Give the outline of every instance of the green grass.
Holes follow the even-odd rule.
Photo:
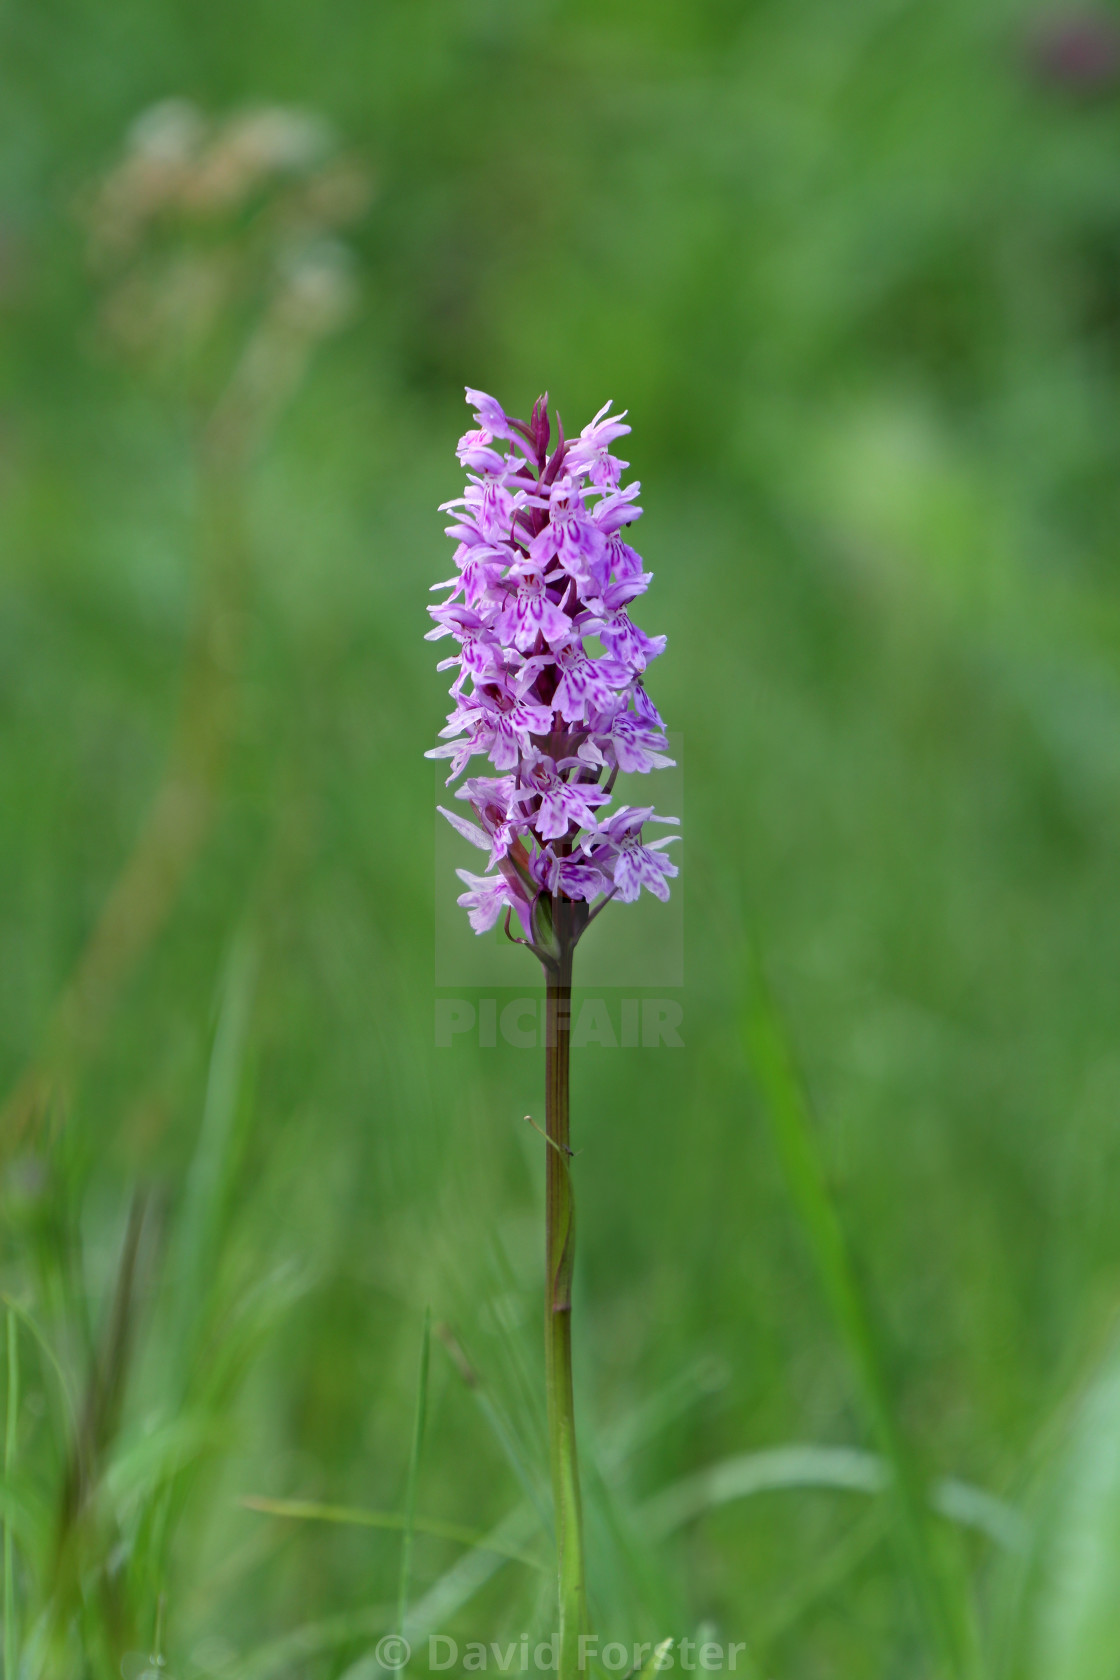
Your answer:
[[[1120,1599],[1115,1353],[1120,1264],[1116,953],[1120,938],[1120,588],[1114,537],[1120,505],[1120,90],[1085,98],[1043,84],[1029,66],[1034,11],[1017,4],[754,3],[381,0],[375,5],[17,2],[0,20],[0,718],[0,1082],[8,1093],[48,1050],[57,1005],[171,760],[207,522],[182,401],[105,352],[73,207],[141,108],[176,93],[218,112],[264,98],[322,110],[377,176],[378,197],[353,235],[363,295],[355,322],[321,346],[248,476],[245,636],[215,817],[164,919],[38,1130],[4,1158],[0,1285],[5,1304],[5,1637],[31,1674],[111,1676],[158,1640],[171,1678],[359,1675],[383,1632],[508,1642],[550,1626],[541,1336],[543,1144],[521,1117],[541,1113],[543,1069],[530,1051],[433,1046],[433,898],[431,745],[444,709],[423,609],[447,562],[437,503],[455,493],[465,382],[524,409],[546,384],[570,427],[611,397],[630,409],[652,585],[643,621],[671,634],[654,695],[686,746],[684,1050],[576,1050],[571,1095],[581,1233],[574,1322],[593,1623],[603,1638],[745,1640],[751,1674],[783,1680],[961,1672],[1010,1680],[1110,1680]],[[742,1043],[748,939],[769,977],[770,1084]],[[884,1463],[905,1464],[901,1526]],[[419,1407],[416,1357],[434,1330]]]

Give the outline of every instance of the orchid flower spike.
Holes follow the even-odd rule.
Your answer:
[[[508,416],[492,396],[467,388],[477,427],[464,433],[456,452],[468,475],[464,495],[447,504],[456,570],[445,599],[428,609],[435,623],[427,639],[452,638],[458,651],[439,666],[454,671],[451,711],[439,745],[426,756],[451,760],[448,784],[457,781],[474,757],[485,755],[496,774],[470,777],[456,790],[474,819],[443,811],[456,830],[488,855],[488,875],[458,871],[468,890],[458,898],[479,934],[515,913],[530,948],[547,963],[556,957],[558,939],[570,948],[609,898],[632,902],[644,888],[664,900],[678,868],[664,852],[672,837],[645,841],[644,824],[676,822],[642,805],[609,810],[617,772],[648,772],[670,765],[664,723],[645,687],[647,668],[665,649],[666,637],[649,635],[630,618],[630,606],[648,587],[651,575],[623,535],[641,515],[637,485],[620,483],[626,465],[609,450],[631,427],[606,404],[576,438],[566,442],[558,418],[552,455],[547,396],[538,401],[528,422]]]

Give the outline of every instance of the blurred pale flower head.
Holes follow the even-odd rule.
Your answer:
[[[342,154],[329,124],[312,112],[281,106],[248,107],[220,121],[209,119],[189,101],[171,98],[143,112],[129,130],[123,155],[94,186],[84,210],[91,264],[105,288],[99,323],[112,347],[157,369],[186,371],[205,385],[227,378],[240,349],[258,327],[314,339],[336,330],[350,317],[357,297],[356,261],[339,232],[364,214],[372,195],[371,177],[361,163]]]
[[[218,212],[239,206],[270,179],[309,173],[325,162],[334,148],[334,138],[328,126],[313,115],[292,109],[273,107],[247,111],[231,118],[206,146],[185,183],[187,201],[193,208]]]
[[[278,296],[278,310],[295,329],[316,337],[328,333],[343,325],[353,312],[356,296],[355,258],[350,248],[338,239],[324,238],[302,247],[293,257],[283,276],[283,287]]]

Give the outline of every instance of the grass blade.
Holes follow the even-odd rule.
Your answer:
[[[528,1467],[513,1430],[487,1390],[479,1372],[468,1357],[450,1326],[440,1321],[434,1328],[464,1385],[471,1394],[527,1498],[539,1515],[544,1532],[552,1534],[552,1517],[543,1500],[539,1489]]]
[[[1081,1394],[1039,1488],[1038,1544],[1023,1585],[1017,1620],[1006,1642],[1021,1659],[1011,1672],[1028,1674],[1032,1680],[1114,1680],[1120,1648],[1120,1346],[1114,1346]]]
[[[815,1605],[836,1593],[884,1540],[886,1532],[885,1514],[881,1507],[873,1507],[829,1550],[795,1581],[784,1595],[780,1596],[753,1630],[756,1651],[763,1654],[780,1639],[786,1636]]]
[[[223,1219],[239,1146],[242,1099],[257,969],[256,948],[250,931],[244,927],[236,935],[222,970],[218,1013],[213,1037],[201,1123],[187,1176],[176,1238],[176,1264],[179,1324],[176,1339],[183,1368],[179,1378],[183,1389],[188,1387],[205,1314],[209,1286],[219,1255]]]
[[[756,955],[747,990],[744,1026],[746,1044],[787,1185],[838,1332],[848,1355],[873,1437],[889,1466],[901,1550],[930,1640],[949,1673],[961,1676],[971,1671],[967,1654],[971,1639],[937,1556],[921,1486],[896,1419],[871,1321],[838,1213],[831,1195],[808,1103],[785,1030]]]
[[[430,1356],[431,1318],[430,1307],[425,1312],[418,1372],[416,1410],[405,1497],[405,1520],[402,1537],[397,1627],[398,1633],[403,1633],[407,1613],[410,1582],[418,1480],[426,1418]]]
[[[598,1440],[598,1456],[604,1475],[609,1477],[618,1473],[628,1459],[653,1440],[673,1422],[684,1416],[705,1398],[725,1388],[729,1379],[726,1369],[713,1357],[704,1357],[693,1362],[662,1387],[641,1401],[629,1411],[606,1427]]]
[[[271,1680],[272,1675],[289,1675],[301,1665],[359,1637],[374,1636],[385,1629],[394,1613],[394,1606],[375,1606],[355,1612],[346,1612],[315,1622],[307,1623],[256,1648],[232,1662],[227,1680]]]
[[[19,1400],[18,1328],[15,1314],[10,1307],[6,1313],[7,1385],[4,1451],[4,1476],[6,1488],[10,1488],[16,1453]],[[13,1531],[10,1518],[5,1508],[3,1527],[3,1601],[4,1631],[3,1640],[5,1680],[15,1680],[18,1649],[15,1616]]]
[[[538,1524],[536,1513],[528,1503],[516,1508],[493,1529],[482,1545],[468,1552],[437,1580],[409,1611],[404,1628],[404,1636],[413,1647],[431,1633],[447,1626],[456,1613],[480,1591],[505,1564],[509,1546],[519,1546],[536,1531]],[[344,1671],[341,1680],[371,1680],[387,1672],[378,1660],[375,1648],[362,1655]]]
[[[494,1552],[503,1558],[522,1563],[534,1569],[543,1570],[546,1566],[522,1547],[458,1524],[418,1516],[413,1512],[388,1512],[293,1499],[276,1499],[258,1496],[245,1496],[239,1502],[242,1507],[265,1514],[289,1519],[318,1521],[402,1532],[420,1532],[471,1548]]]
[[[639,1515],[643,1530],[661,1539],[718,1506],[761,1493],[810,1488],[878,1495],[890,1490],[892,1469],[881,1455],[856,1447],[793,1444],[722,1459],[664,1488],[644,1504]],[[937,1482],[930,1491],[929,1501],[934,1510],[960,1526],[975,1529],[1006,1550],[1023,1550],[1029,1541],[1028,1525],[1017,1510],[990,1493],[954,1478]]]
[[[23,1323],[56,1378],[65,1413],[66,1420],[72,1435],[76,1433],[78,1415],[77,1406],[65,1371],[56,1353],[34,1317],[8,1295],[0,1294],[0,1301],[7,1310],[8,1314]]]
[[[664,1488],[641,1507],[642,1526],[661,1539],[708,1511],[729,1502],[763,1492],[804,1488],[844,1490],[874,1495],[884,1492],[890,1477],[880,1456],[857,1448],[790,1445],[721,1460]]]
[[[670,1653],[675,1642],[674,1637],[668,1637],[656,1644],[649,1658],[641,1670],[637,1680],[652,1680],[663,1668],[668,1666],[670,1661]]]

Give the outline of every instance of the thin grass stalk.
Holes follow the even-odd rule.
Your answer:
[[[4,1478],[9,1495],[16,1454],[19,1399],[18,1327],[16,1313],[9,1307],[6,1317],[7,1384],[4,1453]],[[4,1680],[16,1680],[18,1644],[15,1620],[14,1553],[13,1534],[9,1506],[6,1501],[3,1529],[3,1552]]]
[[[977,1672],[978,1661],[965,1607],[959,1604],[936,1548],[923,1490],[895,1412],[873,1323],[831,1192],[793,1052],[756,955],[749,983],[744,1023],[746,1041],[787,1184],[838,1331],[849,1358],[872,1433],[891,1470],[891,1484],[900,1548],[932,1647],[938,1655],[944,1672],[959,1679]]]
[[[49,1122],[60,1127],[66,1120],[79,1067],[102,1038],[119,996],[168,921],[214,823],[236,718],[237,692],[244,651],[251,562],[247,525],[247,493],[253,459],[302,378],[316,335],[296,330],[275,310],[259,324],[223,392],[197,427],[193,456],[199,521],[198,599],[187,647],[177,720],[163,777],[132,849],[113,884],[48,1024],[42,1051],[25,1070],[0,1109],[0,1162]]]
[[[559,1680],[570,1680],[579,1673],[579,1637],[586,1623],[585,1576],[571,1353],[572,1285],[575,1236],[575,1216],[570,1171],[570,1023],[573,944],[561,922],[567,908],[559,897],[555,902],[559,955],[545,967],[546,1001],[546,1385],[551,1472],[555,1513],[559,1616]]]
[[[398,1598],[397,1632],[403,1637],[410,1593],[413,1538],[416,1527],[416,1509],[419,1474],[426,1421],[430,1350],[431,1315],[429,1307],[425,1312],[418,1372],[417,1396],[413,1436],[406,1487]]]
[[[74,1082],[83,1061],[99,1043],[122,991],[167,923],[211,827],[217,805],[234,719],[237,674],[241,657],[249,561],[245,525],[243,451],[234,449],[225,435],[206,434],[195,459],[200,531],[198,601],[187,645],[178,715],[162,779],[132,848],[121,867],[53,1011],[40,1054],[28,1065],[0,1110],[0,1159],[5,1159],[47,1126],[61,1127],[67,1118]]]
[[[352,1526],[402,1533],[409,1531],[433,1536],[470,1549],[492,1550],[499,1556],[538,1570],[545,1566],[524,1546],[506,1545],[481,1532],[450,1522],[422,1517],[406,1512],[390,1512],[297,1499],[282,1499],[251,1495],[241,1497],[238,1503],[242,1508],[278,1518]],[[407,1602],[403,1616],[398,1598],[398,1633],[407,1619]]]
[[[530,1504],[538,1514],[543,1528],[550,1532],[550,1514],[536,1479],[527,1464],[519,1442],[508,1419],[494,1402],[483,1383],[480,1374],[467,1356],[450,1326],[439,1322],[434,1328],[465,1386],[472,1396]]]

